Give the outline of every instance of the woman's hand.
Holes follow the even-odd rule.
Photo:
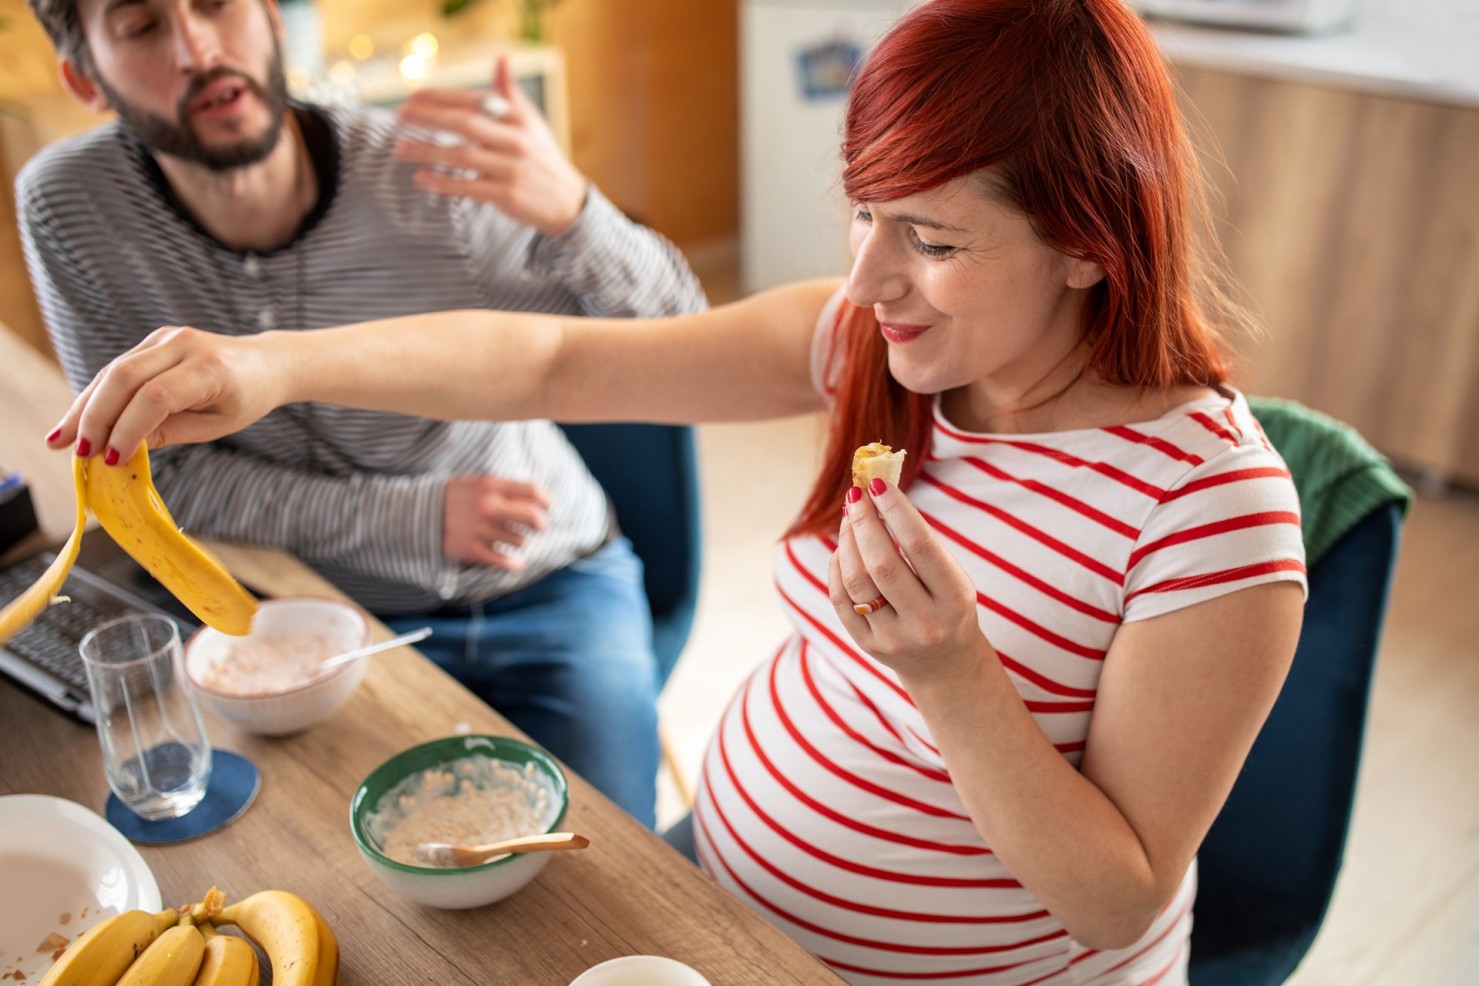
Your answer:
[[[145,340],[107,365],[78,396],[46,442],[55,449],[75,442],[78,455],[103,454],[109,466],[128,458],[141,442],[151,447],[208,441],[243,429],[286,400],[288,372],[270,358],[273,333],[244,337],[223,336],[183,327],[164,327],[150,334]]]
[[[489,203],[519,222],[532,227],[548,237],[558,236],[572,225],[584,207],[588,182],[565,157],[555,136],[537,108],[511,78],[506,58],[497,58],[490,94],[464,89],[423,89],[413,94],[397,112],[401,121],[456,135],[465,142],[451,147],[405,137],[395,146],[398,160],[429,166],[416,172],[415,181],[422,187],[442,195],[461,196]]]
[[[829,573],[830,598],[845,628],[865,651],[894,670],[904,680],[949,673],[952,668],[978,662],[985,642],[977,617],[975,586],[939,542],[920,513],[896,487],[875,478],[867,491],[851,487]],[[858,608],[868,609],[879,598],[888,601],[865,615]]]

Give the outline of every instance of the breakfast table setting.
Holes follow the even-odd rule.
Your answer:
[[[262,890],[287,890],[314,905],[332,929],[339,943],[339,983],[476,983],[567,984],[605,960],[634,955],[668,956],[696,970],[711,984],[838,983],[830,971],[567,769],[569,807],[561,826],[590,840],[583,851],[541,854],[548,859],[533,880],[504,899],[479,907],[442,908],[420,903],[388,889],[367,864],[351,831],[351,802],[360,786],[380,765],[421,744],[463,737],[523,738],[514,727],[429,661],[404,646],[371,657],[365,678],[333,718],[300,733],[280,737],[256,735],[204,708],[201,713],[211,744],[252,762],[260,773],[260,788],[251,804],[227,825],[191,841],[137,847],[166,907],[199,902],[214,885],[226,894],[227,904]],[[108,795],[98,738],[93,729],[57,714],[16,688],[0,684],[0,795],[40,795],[67,800],[99,814]],[[289,596],[333,593],[314,573],[281,552],[214,543],[211,547],[250,587],[268,585]],[[47,903],[45,889],[6,885],[0,891],[7,907],[63,916],[72,905],[66,899]]]
[[[263,984],[507,983],[594,986],[626,982],[677,986],[841,983],[825,966],[561,764],[415,649],[408,639],[344,663],[309,684],[331,695],[265,720],[179,680],[166,685],[188,693],[184,712],[169,711],[169,735],[205,751],[190,762],[202,777],[194,801],[161,810],[163,829],[122,802],[131,792],[115,764],[106,731],[67,717],[6,681],[0,687],[0,930],[0,981],[37,984],[80,952],[87,928],[120,936],[125,914],[150,941],[203,932],[206,959],[190,956],[203,977],[216,961],[214,982],[228,982],[221,945],[255,940]],[[529,796],[535,835],[556,834],[553,849],[455,858],[426,835],[418,857],[396,858],[389,849],[385,819],[410,819],[427,781],[489,759]],[[355,632],[327,643],[323,658],[392,639],[392,634],[309,568],[281,550],[208,541],[204,546],[268,611],[279,601],[310,600],[348,614]],[[65,534],[66,456],[41,451],[39,439],[68,397],[58,374],[50,392],[0,385],[0,460],[24,462],[37,492],[43,534]],[[0,368],[35,364],[35,355],[0,325]],[[204,629],[185,642],[165,641],[182,675],[189,651],[204,652]],[[487,790],[457,774],[455,791]],[[161,973],[148,982],[195,982]],[[112,983],[114,978],[55,980]]]

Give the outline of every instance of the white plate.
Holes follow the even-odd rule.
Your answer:
[[[98,815],[71,800],[39,795],[0,796],[0,982],[12,981],[17,970],[33,982],[52,964],[54,952],[36,950],[53,933],[70,940],[107,917],[132,909],[161,910],[161,899],[156,881],[140,854],[120,833]]]

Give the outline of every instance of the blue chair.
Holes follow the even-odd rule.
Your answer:
[[[1292,405],[1250,402],[1272,444],[1283,453],[1300,493],[1310,551],[1309,591],[1300,641],[1285,685],[1228,798],[1198,854],[1200,882],[1195,906],[1189,972],[1191,986],[1273,986],[1284,983],[1306,954],[1324,918],[1339,871],[1351,813],[1377,646],[1396,558],[1400,528],[1410,494],[1372,451],[1366,464],[1330,482],[1330,469],[1324,469],[1325,488],[1311,489],[1304,452],[1321,455],[1341,429],[1347,442],[1355,433]],[[1312,545],[1323,505],[1366,512],[1328,545]],[[1350,483],[1365,483],[1353,502]],[[1286,427],[1302,429],[1298,439]],[[1384,469],[1385,476],[1362,471]]]
[[[644,582],[651,610],[660,687],[667,681],[688,639],[696,606],[701,557],[700,548],[701,529],[694,430],[686,425],[604,424],[560,425],[612,501],[619,526],[644,564]]]

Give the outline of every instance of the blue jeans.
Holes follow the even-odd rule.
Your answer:
[[[416,647],[644,825],[654,827],[659,745],[657,731],[657,678],[649,607],[643,590],[642,565],[625,538],[620,538],[518,592],[468,607],[449,608],[420,616],[388,616],[381,619],[397,633],[430,625],[434,634]]]

